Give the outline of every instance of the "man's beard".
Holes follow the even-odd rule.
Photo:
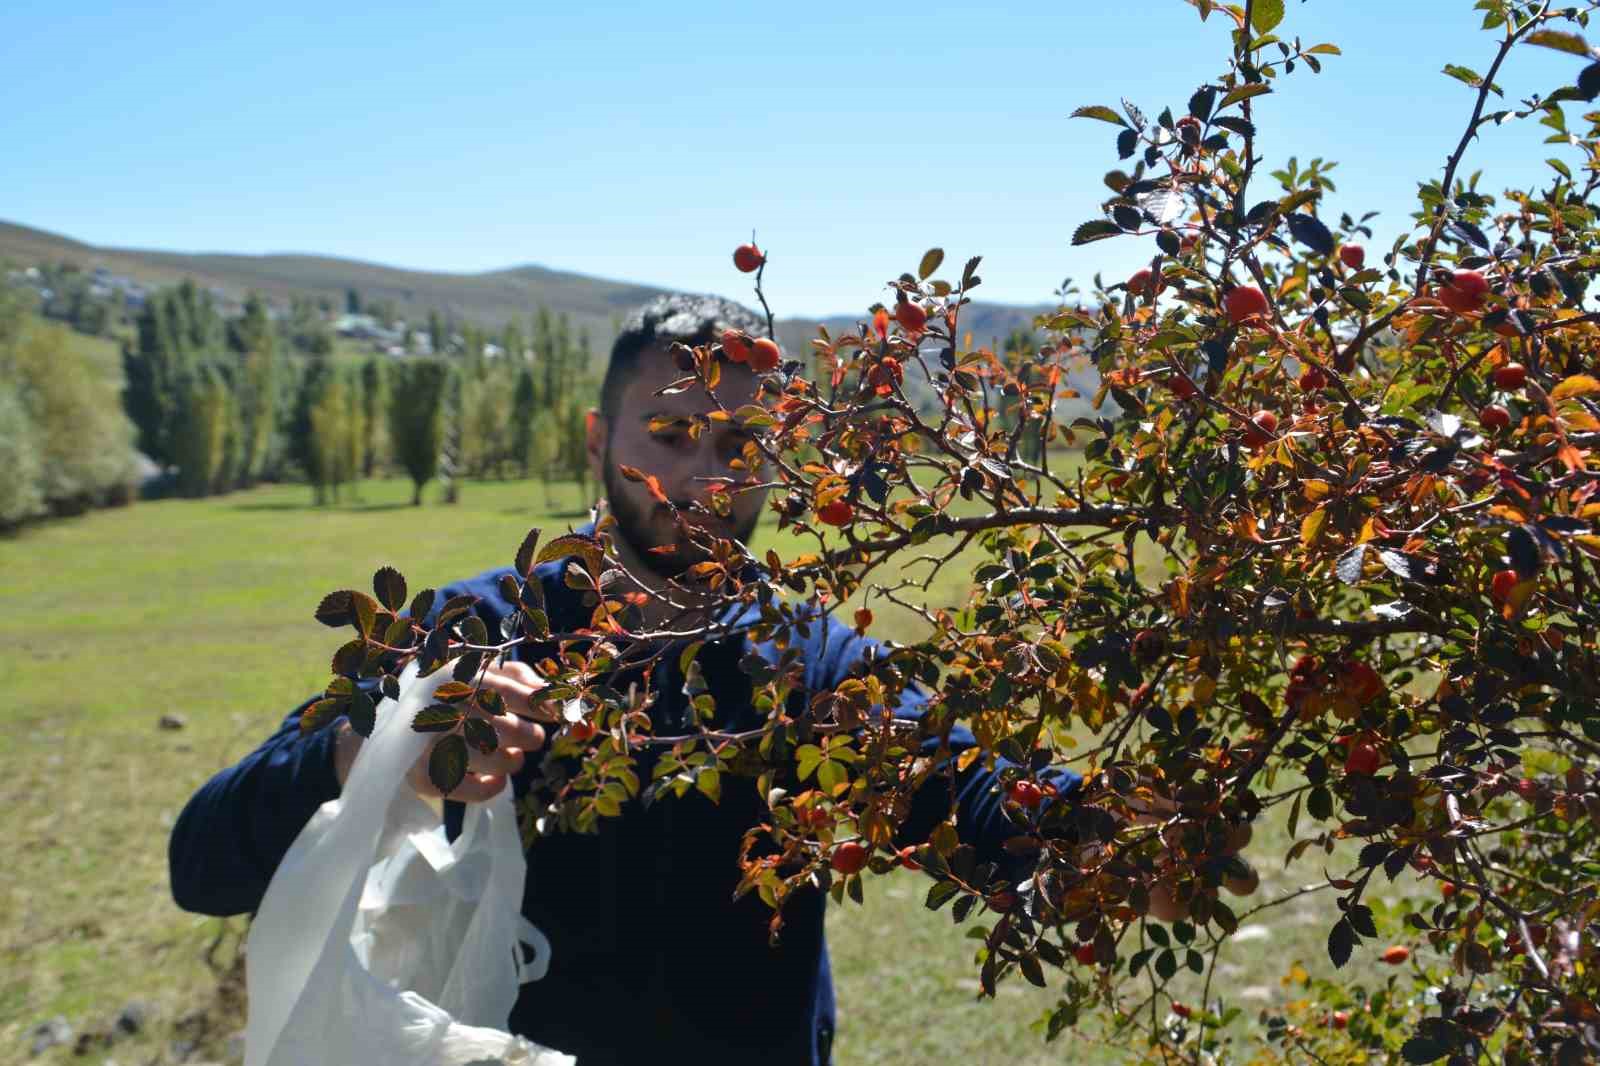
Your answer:
[[[604,462],[603,480],[609,509],[616,522],[613,533],[632,548],[641,565],[660,577],[671,579],[679,577],[691,566],[708,558],[708,554],[673,526],[667,541],[659,541],[654,531],[657,521],[671,523],[671,510],[664,505],[652,504],[641,507],[626,493],[620,471],[612,459],[608,440]],[[730,531],[728,535],[748,546],[758,523],[758,515]],[[659,552],[650,550],[668,542],[674,546],[671,552]],[[701,539],[710,540],[719,534],[696,530]],[[693,518],[685,508],[679,508],[687,520]]]

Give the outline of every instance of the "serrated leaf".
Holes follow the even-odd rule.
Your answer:
[[[324,596],[315,611],[314,616],[318,622],[331,628],[336,628],[354,623],[356,617],[353,600],[354,593],[350,590],[341,590]]]
[[[1542,555],[1535,537],[1526,526],[1519,525],[1511,528],[1507,535],[1507,552],[1518,575],[1523,580],[1530,580],[1538,574],[1541,565]]]
[[[719,803],[721,795],[721,781],[720,772],[712,767],[701,771],[696,775],[695,782],[696,789],[708,799],[714,803]]]
[[[1354,586],[1360,582],[1362,574],[1367,545],[1363,543],[1357,545],[1340,557],[1336,565],[1336,574],[1339,580],[1347,585]]]
[[[1284,0],[1256,0],[1251,10],[1251,26],[1258,35],[1265,34],[1271,31],[1284,19]]]
[[[492,724],[485,719],[473,717],[466,719],[463,725],[463,737],[467,744],[485,755],[493,754],[498,748],[499,744],[498,736]]]
[[[1558,402],[1572,398],[1600,393],[1600,379],[1587,375],[1579,374],[1568,377],[1555,386],[1550,393],[1550,398]]]
[[[1481,88],[1484,83],[1482,76],[1470,68],[1456,64],[1446,64],[1441,72],[1474,88]],[[1503,96],[1503,92],[1496,86],[1490,86],[1491,91]]]
[[[1356,934],[1347,919],[1341,918],[1333,927],[1328,936],[1327,948],[1330,959],[1336,968],[1342,968],[1349,960],[1356,942]]]
[[[465,700],[471,696],[473,689],[472,685],[456,680],[452,680],[441,685],[434,691],[434,699],[439,702],[450,703],[458,703]]]
[[[484,653],[475,651],[463,655],[457,660],[452,670],[452,676],[455,681],[469,684],[473,683],[482,666]]]
[[[935,247],[928,250],[923,256],[919,265],[919,280],[925,280],[938,270],[944,259],[944,251],[940,248]]]
[[[582,558],[586,569],[592,574],[598,575],[603,569],[604,552],[598,539],[587,535],[574,533],[556,538],[547,544],[535,556],[534,565],[538,565],[549,561],[574,557]]]
[[[1327,519],[1327,508],[1318,508],[1305,516],[1302,520],[1300,534],[1302,544],[1309,547],[1315,542]]]
[[[457,787],[466,775],[469,756],[466,744],[461,735],[451,734],[441,738],[434,744],[428,760],[428,773],[430,781],[441,794],[447,796]]]
[[[1246,137],[1253,137],[1256,131],[1253,123],[1239,116],[1219,116],[1212,121],[1214,125]]]
[[[376,571],[373,578],[373,588],[379,602],[390,611],[398,614],[406,600],[407,588],[405,579],[401,573],[393,567],[385,566]]]
[[[1423,1064],[1434,1062],[1450,1053],[1450,1047],[1442,1042],[1422,1036],[1413,1036],[1402,1045],[1401,1053],[1406,1063]]]
[[[1218,105],[1219,109],[1272,92],[1271,86],[1264,83],[1248,83],[1239,86],[1229,92]]]
[[[325,726],[341,713],[346,703],[344,699],[331,698],[315,701],[302,712],[299,723],[300,730],[307,733],[312,732]]]
[[[1216,89],[1211,86],[1203,86],[1192,95],[1188,104],[1188,111],[1191,116],[1203,122],[1210,118],[1216,98]]]
[[[1115,110],[1103,105],[1088,105],[1075,109],[1071,114],[1071,118],[1091,118],[1124,127],[1128,124]]]
[[[519,576],[527,578],[534,566],[535,554],[541,534],[540,528],[532,528],[525,536],[516,554],[514,565]]]
[[[370,737],[375,726],[375,705],[369,693],[364,688],[357,688],[351,696],[346,713],[354,731],[363,737]]]
[[[431,611],[437,594],[433,588],[423,588],[413,598],[409,610],[410,617],[418,622],[423,622]]]
[[[465,712],[460,706],[442,703],[433,703],[418,711],[413,720],[412,729],[417,732],[444,732],[455,728],[465,717]]]
[[[1076,246],[1089,243],[1121,234],[1121,230],[1115,223],[1108,220],[1093,220],[1080,225],[1074,232],[1071,243]]]
[[[1132,129],[1124,129],[1117,136],[1116,142],[1119,159],[1126,159],[1132,156],[1137,148],[1138,140],[1138,133]]]
[[[1552,29],[1541,29],[1530,34],[1523,39],[1526,44],[1552,49],[1587,58],[1591,56],[1591,51],[1585,39],[1579,34]]]
[[[1334,251],[1335,239],[1325,224],[1314,216],[1303,213],[1295,213],[1287,216],[1286,220],[1293,237],[1319,255],[1329,255]]]
[[[1600,63],[1592,63],[1584,68],[1579,74],[1576,84],[1577,91],[1585,100],[1592,101],[1600,92]]]
[[[1427,562],[1418,556],[1391,549],[1381,549],[1378,554],[1380,561],[1389,571],[1406,580],[1420,581],[1427,570]]]

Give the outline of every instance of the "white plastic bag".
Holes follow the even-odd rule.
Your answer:
[[[247,950],[248,1013],[245,1066],[571,1066],[574,1059],[503,1031],[521,984],[544,975],[550,944],[520,913],[527,867],[508,786],[489,802],[468,805],[462,833],[454,843],[447,841],[438,814],[406,784],[406,773],[435,738],[409,728],[414,717],[451,673],[447,667],[420,679],[413,664],[401,678],[401,700],[380,703],[376,728],[360,749],[341,797],[323,805],[299,834],[276,871],[249,934]],[[519,942],[535,948],[535,960],[525,964]]]

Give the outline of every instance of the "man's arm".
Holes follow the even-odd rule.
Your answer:
[[[224,916],[256,911],[276,867],[300,831],[321,804],[340,795],[334,753],[346,720],[342,718],[306,735],[299,728],[300,716],[313,699],[292,711],[272,737],[238,763],[217,773],[190,799],[173,828],[169,846],[169,864],[174,900],[185,910]]]

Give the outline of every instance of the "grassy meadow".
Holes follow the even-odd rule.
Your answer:
[[[169,900],[165,848],[170,825],[189,796],[212,772],[250,751],[292,705],[326,681],[327,657],[338,640],[310,617],[323,592],[364,582],[380,564],[399,566],[415,586],[443,583],[508,560],[527,527],[558,531],[584,520],[575,487],[562,485],[549,503],[534,482],[468,483],[458,506],[409,508],[409,482],[365,482],[339,505],[313,509],[305,486],[275,486],[219,498],[147,503],[36,526],[0,543],[1,792],[14,858],[0,885],[0,1063],[27,1060],[32,1026],[61,1014],[81,1033],[105,1025],[132,999],[150,1004],[154,1018],[142,1033],[80,1059],[68,1047],[49,1050],[35,1062],[172,1062],[174,1038],[199,1039],[199,1059],[223,1060],[225,1037],[243,1027],[238,1003],[216,1001],[217,982],[204,957],[215,939],[242,931],[243,923],[184,915]],[[1126,1052],[1088,1042],[1081,1032],[1046,1046],[1027,1026],[1051,1004],[1051,995],[1015,980],[993,1001],[977,1001],[973,947],[942,913],[924,911],[921,875],[903,873],[869,882],[866,907],[846,905],[830,922],[841,1015],[838,1063],[1121,1061]],[[1331,903],[1312,894],[1266,912],[1224,951],[1216,989],[1250,1013],[1285,994],[1279,978],[1297,958],[1316,973],[1328,970],[1323,948]],[[1288,839],[1280,816],[1257,827],[1253,857],[1263,876],[1261,902],[1319,878],[1319,851],[1283,870]],[[931,602],[957,603],[972,566],[951,565],[929,591]],[[915,637],[914,615],[874,603],[882,636]],[[186,719],[181,730],[157,726],[166,713]],[[1359,953],[1351,968],[1371,967],[1370,953]]]

